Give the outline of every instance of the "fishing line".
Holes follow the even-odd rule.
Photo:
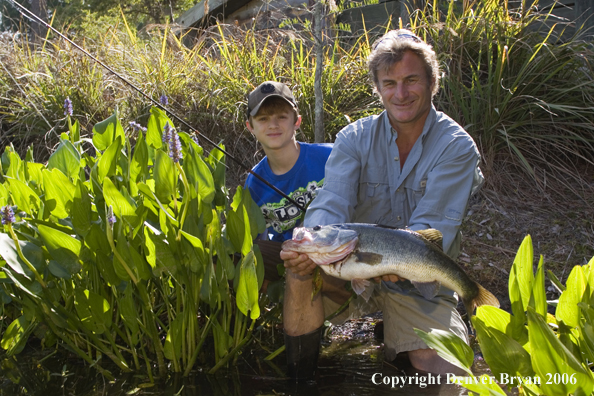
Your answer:
[[[9,0],[17,9],[18,12],[26,18],[43,25],[76,48],[129,86],[142,96],[147,99],[155,105],[168,113],[181,123],[221,152],[228,157],[243,169],[254,176],[298,208],[305,213],[305,208],[300,204],[286,194],[261,176],[254,172],[250,168],[220,147],[211,140],[189,124],[179,116],[167,108],[159,102],[148,95],[134,84],[118,73],[106,64],[75,43],[52,26],[14,0]]]

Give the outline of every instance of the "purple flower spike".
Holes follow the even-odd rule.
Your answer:
[[[164,145],[165,144],[168,145],[171,139],[172,133],[172,129],[174,129],[170,126],[169,122],[167,122],[163,129],[162,141]]]
[[[165,106],[169,104],[168,99],[168,97],[164,94],[160,96],[159,100],[161,104]]]
[[[1,218],[2,225],[11,224],[15,222],[16,220],[12,207],[8,205],[7,205],[1,208],[2,216],[2,220]]]
[[[116,223],[117,219],[115,216],[115,215],[112,214],[110,215],[112,216],[108,215],[107,220],[110,225],[114,225],[112,224]]]
[[[176,131],[172,131],[169,148],[170,148],[169,156],[172,158],[175,163],[179,162],[179,160],[183,158],[182,148],[179,136]]]
[[[130,121],[132,122],[129,122],[130,127],[132,128],[134,132],[142,131],[145,132],[147,131],[147,128],[143,127],[138,123],[134,121]]]
[[[73,114],[73,110],[72,101],[67,97],[64,102],[64,115],[67,116],[72,116]]]

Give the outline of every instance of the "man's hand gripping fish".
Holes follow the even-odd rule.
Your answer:
[[[438,292],[441,284],[459,294],[469,314],[473,312],[475,307],[482,305],[500,306],[496,297],[477,283],[470,279],[461,267],[431,241],[441,241],[441,232],[433,229],[417,232],[368,224],[337,224],[310,228],[294,228],[293,240],[288,240],[283,243],[283,250],[305,253],[328,275],[345,280],[350,280],[354,291],[360,296],[370,283],[367,279],[392,274],[410,281],[426,299],[432,299]]]

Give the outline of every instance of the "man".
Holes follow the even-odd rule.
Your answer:
[[[408,30],[395,30],[389,32],[376,42],[367,62],[376,93],[380,96],[385,109],[380,115],[364,118],[347,126],[338,134],[325,170],[325,185],[309,208],[304,221],[305,227],[341,223],[374,223],[414,230],[434,228],[443,233],[443,250],[454,259],[459,253],[461,235],[459,229],[470,196],[480,188],[483,178],[478,165],[480,158],[477,148],[471,137],[453,120],[433,107],[432,98],[438,90],[440,73],[433,48]],[[384,317],[385,360],[393,360],[398,353],[407,352],[413,368],[435,374],[458,373],[458,369],[439,357],[412,331],[415,327],[427,331],[432,328],[447,329],[467,341],[467,329],[456,309],[457,299],[454,292],[443,287],[435,298],[427,300],[407,281],[392,275],[383,277],[383,282],[371,285],[375,290],[368,306],[358,297],[349,307],[351,316],[382,309]],[[322,274],[324,282],[321,296],[311,299],[313,262],[304,254],[282,251],[281,255],[287,267],[284,306],[284,324],[290,374],[298,380],[313,378],[315,367],[310,346],[318,344],[324,317],[348,298],[349,293],[344,291],[344,282]]]

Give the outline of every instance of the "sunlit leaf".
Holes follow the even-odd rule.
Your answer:
[[[4,183],[0,183],[0,207],[2,207],[8,204],[9,194],[9,193]]]
[[[535,375],[532,368],[530,356],[520,343],[504,333],[492,327],[488,327],[481,319],[475,316],[472,321],[475,328],[484,358],[492,371],[498,378],[503,374],[507,374],[514,377],[519,376],[525,377]]]
[[[532,292],[534,275],[533,268],[533,249],[530,235],[527,235],[524,239],[519,249],[518,250],[512,266],[512,271],[510,271],[510,280],[509,285],[512,286],[512,277],[516,278],[518,283],[522,304],[523,311],[525,311],[529,303]]]
[[[25,176],[23,162],[17,153],[11,150],[7,154],[5,151],[9,160],[9,166],[6,172],[6,176],[25,182]]]
[[[545,288],[545,281],[544,266],[543,264],[544,260],[541,254],[536,275],[534,279],[533,288],[530,301],[530,306],[534,307],[536,312],[546,318],[547,314],[547,302]]]
[[[250,226],[252,237],[255,238],[259,234],[263,233],[266,229],[266,223],[263,215],[261,210],[253,200],[250,193],[248,189],[243,191],[243,195],[242,200],[246,209],[248,216],[250,220]]]
[[[79,153],[70,141],[66,140],[62,140],[54,152],[53,152],[48,161],[48,169],[52,170],[54,168],[59,170],[66,176],[71,179],[76,180],[80,169],[81,158]]]
[[[472,374],[470,370],[474,360],[474,352],[466,343],[466,342],[452,332],[437,329],[433,329],[428,333],[415,328],[414,331],[426,344],[437,352],[439,356],[454,365],[462,369],[468,373]]]
[[[122,146],[122,137],[118,136],[109,147],[105,151],[99,160],[98,165],[98,180],[102,180],[106,177],[110,177],[115,175],[116,173],[118,159],[120,155]]]
[[[166,153],[161,150],[156,150],[155,161],[153,171],[155,183],[155,194],[158,200],[164,204],[168,204],[172,200],[173,196],[177,194],[176,190],[177,174],[173,160]]]
[[[546,395],[565,395],[574,393],[578,389],[582,392],[581,394],[589,395],[594,387],[594,383],[591,372],[585,369],[569,350],[562,344],[549,327],[542,317],[529,307],[528,310],[528,323],[531,348],[531,355],[532,365],[537,375],[542,379],[541,388]],[[550,376],[556,374],[562,377],[564,373],[569,378],[575,379],[574,384],[569,381],[563,381],[546,383]]]
[[[174,274],[176,273],[178,264],[169,246],[164,240],[162,235],[156,235],[147,227],[144,228],[145,242],[145,253],[147,261],[151,265],[154,276],[159,276],[164,272]]]
[[[43,170],[42,174],[43,178],[45,197],[45,209],[58,218],[62,219],[68,217],[72,203],[76,188],[74,184],[69,180],[67,176],[57,169],[51,171]]]
[[[582,297],[586,287],[584,274],[581,266],[575,266],[568,277],[566,284],[566,289],[562,294],[559,299],[555,314],[557,320],[563,320],[565,324],[571,327],[575,327],[578,326],[579,322],[580,311],[577,304],[582,301]]]
[[[476,318],[482,321],[487,327],[496,329],[501,332],[504,333],[522,345],[526,344],[528,341],[528,332],[526,328],[523,324],[519,327],[515,326],[513,318],[511,314],[501,309],[491,306],[485,305],[477,308],[476,313]]]
[[[173,123],[162,110],[156,107],[152,107],[150,111],[151,115],[149,118],[147,125],[146,139],[146,143],[156,149],[161,148],[163,144],[162,141],[162,137],[163,129],[168,121],[171,126],[175,126]]]
[[[82,267],[79,262],[79,258],[81,247],[81,242],[67,234],[53,228],[42,225],[38,226],[39,233],[45,245],[53,259],[55,260],[72,275],[80,271]]]
[[[16,273],[24,276],[32,280],[34,275],[18,255],[13,239],[8,235],[4,233],[0,233],[0,255],[6,262],[9,267]],[[45,261],[42,249],[31,242],[19,241],[23,254],[31,264],[35,267],[38,272],[42,272],[45,267]]]
[[[192,246],[192,252],[196,257],[197,261],[196,266],[192,265],[190,267],[193,272],[198,272],[202,270],[205,265],[207,260],[202,241],[198,238],[182,230],[181,233],[185,238]]]
[[[94,145],[98,150],[103,151],[113,144],[113,143],[117,137],[124,139],[124,132],[119,120],[117,110],[112,116],[96,124],[93,129],[93,136],[92,140]]]
[[[8,183],[10,187],[9,190],[12,197],[14,203],[18,208],[18,209],[27,213],[33,215],[39,211],[40,207],[40,199],[38,195],[28,186],[24,183],[19,180],[13,179],[7,179]]]
[[[87,234],[91,227],[92,211],[92,205],[91,198],[87,189],[81,180],[78,180],[74,193],[71,211],[71,218],[72,224],[77,233],[83,236]]]
[[[208,203],[213,201],[215,194],[215,185],[212,173],[197,151],[193,147],[194,143],[192,142],[188,151],[188,155],[184,158],[184,169],[189,182],[200,196],[203,202]]]
[[[14,320],[5,330],[0,344],[3,349],[7,350],[9,356],[20,353],[26,345],[28,337],[27,329],[31,323],[23,316],[21,316]]]
[[[148,176],[148,148],[142,133],[140,133],[135,145],[133,154],[130,166],[130,182],[131,186],[136,184],[139,181],[146,179]],[[132,186],[131,189],[132,192]]]
[[[257,319],[260,315],[260,310],[258,302],[259,289],[255,265],[255,261],[253,252],[249,252],[243,259],[240,267],[239,280],[239,285],[237,291],[236,303],[238,308],[244,315],[248,316],[248,311],[249,311],[251,319]]]
[[[493,378],[485,374],[484,374],[479,377],[467,377],[453,376],[449,373],[445,378],[450,380],[450,384],[455,383],[459,384],[465,388],[478,393],[478,395],[483,396],[505,396],[506,394],[501,388],[493,379]],[[471,394],[469,391],[469,395]]]
[[[117,188],[109,178],[105,178],[103,182],[103,187],[105,202],[108,207],[111,206],[116,217],[122,219],[135,226],[139,220],[136,214],[136,206],[128,200]]]

